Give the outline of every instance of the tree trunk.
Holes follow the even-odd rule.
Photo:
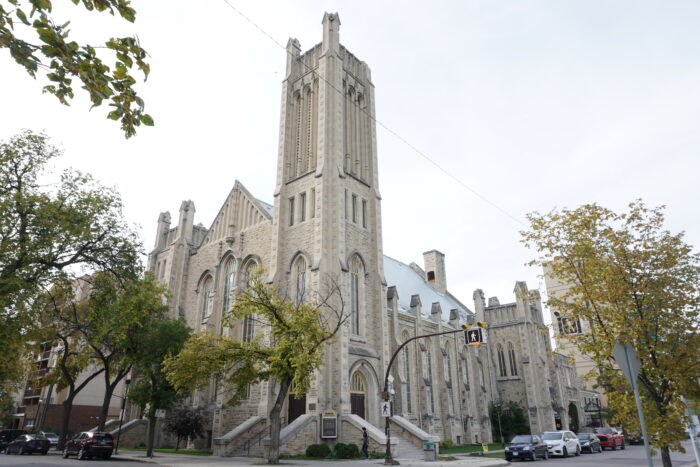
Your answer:
[[[59,435],[59,439],[57,445],[57,450],[62,451],[65,446],[72,407],[74,398],[76,393],[69,393],[69,395],[63,403],[63,413]]]
[[[149,457],[153,457],[153,449],[155,434],[156,423],[157,419],[154,415],[148,417],[149,426],[148,427],[147,451],[146,456]]]
[[[664,446],[660,448],[660,450],[661,458],[663,467],[672,467],[672,462],[670,456],[670,450],[668,446]]]
[[[179,445],[181,437],[178,434],[176,442],[176,446],[175,450],[178,451],[179,449]]]
[[[102,433],[105,429],[106,420],[115,386],[111,385],[108,378],[106,376],[105,381],[105,391],[102,405],[99,416],[98,421],[97,431]]]
[[[291,383],[291,378],[284,378],[280,383],[280,388],[274,405],[270,413],[270,448],[268,456],[268,464],[279,464],[280,444],[280,440],[281,422],[280,417],[283,405]]]

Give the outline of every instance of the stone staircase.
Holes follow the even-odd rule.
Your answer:
[[[403,459],[424,459],[424,453],[422,449],[423,448],[419,448],[412,443],[408,438],[397,433],[392,430],[391,433],[391,438],[398,438],[399,442],[397,449],[398,452],[392,454],[394,458]]]

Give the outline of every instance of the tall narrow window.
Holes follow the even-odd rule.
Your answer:
[[[451,383],[452,380],[451,375],[451,356],[449,350],[447,350],[445,355],[444,362],[444,373],[445,381]]]
[[[497,353],[499,372],[499,376],[501,377],[505,377],[507,376],[506,367],[505,357],[503,348],[500,342],[497,346]]]
[[[242,342],[249,342],[253,340],[255,332],[255,313],[244,316]],[[256,261],[251,261],[245,266],[243,277],[245,289],[251,288],[254,271],[258,268]]]
[[[292,226],[294,225],[295,211],[295,199],[296,198],[293,197],[289,198],[289,225]]]
[[[350,286],[351,326],[353,334],[358,335],[360,330],[359,310],[360,304],[360,295],[359,286],[360,288],[359,278],[361,266],[358,258],[354,257],[351,263],[350,270]]]
[[[304,301],[306,282],[306,269],[307,267],[305,259],[300,256],[296,262],[296,303],[298,304]]]
[[[164,278],[166,274],[166,270],[167,260],[163,260],[161,271],[161,279],[163,279]]]
[[[469,378],[468,365],[466,357],[463,354],[461,358],[462,379],[464,386],[469,386]]]
[[[426,365],[427,375],[426,389],[430,413],[435,413],[434,400],[434,396],[432,388],[432,365],[430,348],[430,344],[429,340],[426,344],[426,351],[424,352]]]
[[[207,277],[202,287],[202,319],[207,319],[211,315],[213,306],[213,281],[211,277]]]
[[[344,201],[344,216],[347,221],[348,217],[348,192],[346,189],[344,193],[345,194]]]
[[[301,193],[299,203],[300,201],[300,222],[304,222],[306,219],[306,193]]]
[[[479,373],[480,383],[483,389],[485,389],[485,380],[483,364],[479,359],[478,363]]]
[[[312,188],[310,192],[310,218],[315,218],[316,214],[316,193],[315,188]]]
[[[236,269],[236,262],[235,258],[230,258],[226,263],[224,270],[224,287],[223,312],[225,313],[231,311],[232,301],[232,296],[235,285]]]
[[[353,194],[352,197],[352,207],[351,205],[352,211],[352,221],[353,223],[357,223],[357,196]]]
[[[412,413],[411,388],[410,358],[410,353],[408,345],[402,349],[403,356],[404,374],[405,392],[406,392],[405,396],[406,412],[408,413]],[[404,341],[408,339],[408,335],[406,333],[404,336]]]
[[[363,199],[362,202],[362,224],[363,228],[367,228],[367,201]]]
[[[510,370],[512,376],[517,376],[517,368],[515,352],[513,344],[510,341],[508,344],[508,354],[509,358]]]

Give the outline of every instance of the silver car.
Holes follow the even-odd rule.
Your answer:
[[[581,450],[580,441],[574,433],[570,431],[557,431],[555,432],[546,432],[542,434],[542,440],[547,444],[549,454],[558,456],[567,457],[572,454],[579,457]]]

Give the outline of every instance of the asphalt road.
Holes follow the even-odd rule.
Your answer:
[[[133,467],[144,466],[148,466],[149,464],[138,463],[133,461],[99,460],[90,460],[78,461],[74,456],[64,460],[59,453],[53,453],[42,456],[41,454],[23,455],[7,455],[4,453],[0,453],[0,466],[26,466],[39,467],[58,466],[69,467],[78,464],[87,467],[107,466],[111,467],[126,466]]]
[[[578,467],[627,467],[631,466],[640,467],[647,467],[644,446],[631,446],[627,445],[625,450],[620,450],[612,451],[606,450],[601,453],[590,454],[584,453],[577,457],[559,458],[561,457],[551,457],[546,462],[539,458],[538,463],[548,467],[563,467],[567,466]],[[682,443],[686,450],[685,454],[677,452],[673,452],[671,456],[674,467],[683,467],[695,465],[695,461],[690,441],[686,441]],[[654,458],[654,466],[662,466],[660,457],[658,454]],[[510,464],[515,466],[521,463],[531,463],[531,461],[514,461]]]

